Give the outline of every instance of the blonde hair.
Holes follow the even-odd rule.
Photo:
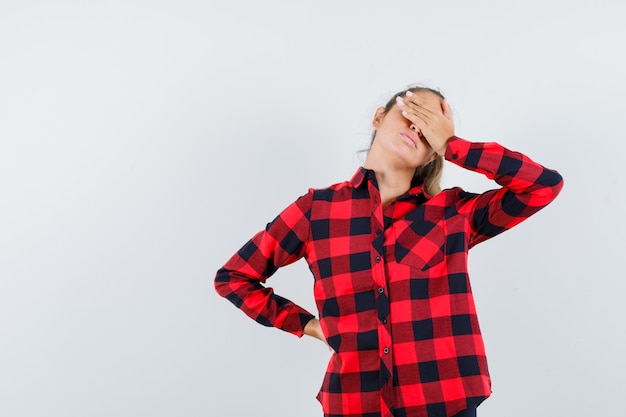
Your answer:
[[[423,185],[426,193],[433,196],[441,192],[441,178],[443,173],[444,159],[441,155],[437,154],[435,159],[423,166],[416,168],[411,185]],[[446,98],[437,90],[428,87],[416,86],[401,91],[397,93],[388,101],[384,107],[384,115],[388,113],[396,103],[396,98],[405,95],[407,91],[415,92],[426,91],[430,92],[438,96],[442,100]],[[374,131],[371,138],[370,147],[374,140],[377,131]]]

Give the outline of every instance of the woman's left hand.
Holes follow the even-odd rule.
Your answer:
[[[437,154],[444,156],[449,138],[454,135],[454,123],[452,117],[452,112],[446,99],[441,100],[439,108],[433,108],[418,94],[408,91],[405,97],[398,100],[403,116],[409,120],[415,127],[416,132],[424,137]]]

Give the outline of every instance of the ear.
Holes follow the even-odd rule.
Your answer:
[[[385,113],[385,108],[383,107],[378,107],[374,115],[374,117],[372,123],[374,129],[378,129],[378,128],[384,117]]]

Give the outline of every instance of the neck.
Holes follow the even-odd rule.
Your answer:
[[[375,171],[376,178],[383,205],[385,207],[399,196],[407,192],[410,188],[414,173],[414,169],[405,167],[401,168],[395,166],[387,161],[380,160],[374,157],[370,154],[365,162],[364,167]]]

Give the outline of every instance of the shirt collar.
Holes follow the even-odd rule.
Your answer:
[[[351,179],[350,182],[354,188],[358,188],[366,184],[366,180],[369,178],[374,178],[374,171],[361,166],[357,170]],[[426,192],[422,184],[418,184],[411,187],[405,195],[409,196],[416,197],[422,194],[429,200],[432,196]]]
[[[357,169],[357,170],[350,181],[353,187],[355,188],[359,188],[365,181],[365,180],[370,172],[373,176],[374,171],[372,170],[367,169],[362,166]]]

